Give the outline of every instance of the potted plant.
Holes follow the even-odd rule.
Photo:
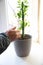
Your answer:
[[[19,24],[19,30],[21,30],[22,31],[21,36],[21,38],[20,38],[16,40],[15,40],[14,44],[15,46],[16,54],[20,57],[25,57],[29,55],[31,48],[31,39],[32,39],[31,35],[27,34],[25,34],[25,28],[26,26],[30,26],[30,23],[24,20],[28,20],[26,19],[25,18],[27,14],[27,11],[29,6],[28,5],[28,1],[26,0],[21,1],[21,0],[16,1],[18,2],[18,7],[16,7],[20,10],[17,11],[17,17],[19,21],[20,26]]]

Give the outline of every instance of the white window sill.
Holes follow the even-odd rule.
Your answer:
[[[43,65],[43,48],[40,46],[42,45],[40,45],[36,43],[37,44],[33,43],[32,45],[30,55],[27,57],[21,58],[16,55],[13,45],[13,43],[11,43],[5,52],[3,52],[0,56],[0,65]]]

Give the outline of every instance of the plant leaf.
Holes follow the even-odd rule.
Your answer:
[[[22,17],[21,11],[20,10],[17,14],[19,19],[20,18]]]

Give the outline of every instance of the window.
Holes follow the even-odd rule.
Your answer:
[[[41,44],[43,45],[43,0],[40,0],[40,10],[39,14],[40,12],[39,17],[39,33],[40,39],[39,39]]]
[[[6,25],[7,26],[6,18],[6,14],[5,5],[5,0],[0,0],[0,32],[2,32],[6,30],[7,29]]]
[[[28,30],[25,32],[32,35],[32,39],[36,41],[38,40],[38,0],[28,0],[29,2],[29,7],[30,5],[28,13],[29,13],[28,21],[29,19],[30,22],[30,27],[26,29]],[[16,18],[14,16],[15,13],[13,13],[12,8],[13,8],[16,13],[15,9],[16,11],[17,1],[18,0],[6,0],[7,12],[6,10],[7,14],[7,28],[10,28],[16,26],[17,27],[18,26],[17,23],[18,25]]]

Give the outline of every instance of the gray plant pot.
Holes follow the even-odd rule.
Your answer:
[[[15,45],[15,49],[17,56],[21,57],[25,57],[29,55],[31,48],[31,36],[29,35],[25,35],[25,38],[23,39],[19,39],[15,40],[14,47]]]

